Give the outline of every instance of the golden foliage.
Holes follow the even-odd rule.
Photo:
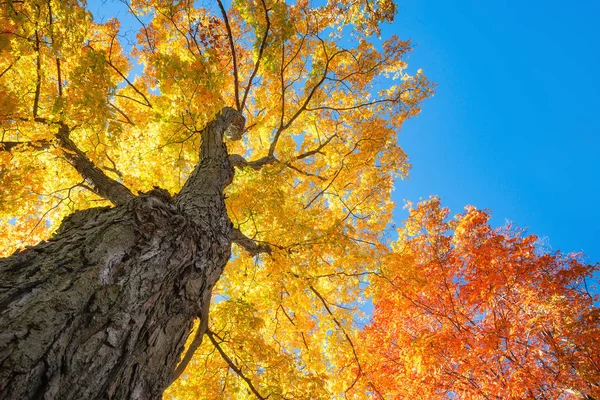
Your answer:
[[[214,292],[208,333],[182,377],[164,395],[173,399],[222,398],[323,399],[391,396],[429,398],[451,393],[476,396],[508,388],[507,396],[525,396],[545,379],[548,389],[589,393],[597,377],[597,352],[586,344],[597,339],[598,315],[578,289],[566,290],[593,270],[563,256],[536,256],[533,239],[487,227],[487,213],[471,209],[454,221],[446,222],[447,213],[434,201],[417,206],[396,244],[387,246],[385,235],[394,205],[390,198],[394,179],[407,175],[410,165],[395,136],[406,119],[419,113],[421,101],[433,94],[432,85],[420,70],[409,76],[405,59],[411,44],[396,37],[380,39],[380,24],[392,20],[396,5],[391,1],[333,1],[317,6],[303,0],[290,4],[275,0],[233,1],[229,10],[220,1],[199,6],[191,0],[132,0],[126,9],[138,24],[133,46],[117,19],[95,20],[78,0],[7,1],[0,5],[0,215],[0,251],[3,256],[48,237],[64,217],[75,210],[108,204],[67,162],[69,150],[60,145],[60,127],[70,127],[70,139],[98,168],[133,191],[147,191],[156,185],[177,194],[198,159],[199,132],[224,105],[238,108],[248,120],[242,141],[228,142],[229,153],[245,158],[226,192],[229,216],[235,227],[258,243],[268,244],[273,252],[252,257],[238,246]],[[361,332],[366,294],[375,298],[375,320]],[[514,340],[532,340],[525,346]],[[555,371],[559,378],[541,372]]]

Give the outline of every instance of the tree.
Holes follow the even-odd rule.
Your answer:
[[[197,6],[194,1],[137,0],[122,4],[139,27],[134,45],[116,18],[98,22],[77,0],[10,0],[0,3],[0,169],[1,252],[10,256],[0,261],[0,398],[159,398],[168,386],[166,398],[358,398],[470,396],[537,397],[598,396],[598,312],[583,285],[598,266],[587,266],[570,256],[537,254],[533,239],[513,230],[491,230],[485,213],[472,209],[449,223],[437,199],[418,206],[393,247],[387,237],[393,204],[389,199],[394,179],[406,175],[410,166],[395,137],[406,119],[419,113],[421,102],[432,94],[432,85],[420,71],[409,76],[405,59],[411,43],[394,38],[379,40],[380,25],[392,19],[396,9],[392,1],[334,1],[315,7],[304,1],[288,4],[274,0],[234,1],[229,9],[221,1]],[[375,306],[374,320],[366,327],[361,304],[372,295]]]
[[[492,229],[489,224],[490,214],[468,206],[464,213],[447,220],[449,210],[441,207],[439,199],[433,198],[412,208],[406,226],[386,261],[379,277],[388,284],[374,285],[374,318],[363,333],[365,356],[370,358],[368,374],[375,384],[394,398],[483,398],[488,399],[549,398],[557,399],[600,398],[600,311],[596,306],[599,295],[591,296],[586,283],[598,269],[598,265],[584,265],[577,255],[550,254],[539,251],[536,245],[537,238],[513,227]]]
[[[403,60],[411,45],[395,37],[379,41],[379,24],[392,19],[396,8],[390,0],[368,2],[338,1],[315,7],[303,1],[290,5],[272,0],[236,1],[228,11],[221,1],[197,8],[192,1],[133,1],[125,5],[140,27],[133,47],[119,33],[119,20],[96,21],[78,0],[10,0],[0,3],[0,118],[3,136],[0,141],[2,254],[18,251],[0,262],[0,366],[0,392],[3,398],[157,398],[186,365],[194,368],[198,360],[188,361],[206,333],[213,352],[207,355],[203,388],[218,397],[252,394],[260,398],[324,398],[356,392],[364,374],[356,349],[353,323],[365,277],[383,251],[383,233],[391,214],[390,192],[394,177],[406,175],[409,165],[395,137],[403,121],[419,112],[420,102],[432,93],[432,86],[420,72],[409,77]],[[180,365],[176,368],[195,320],[198,328]],[[132,74],[136,59],[144,67],[141,74]],[[216,299],[209,322],[208,311],[211,295]]]

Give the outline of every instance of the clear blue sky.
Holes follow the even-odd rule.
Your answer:
[[[396,21],[384,31],[384,35],[394,34],[412,39],[415,49],[408,60],[410,72],[420,68],[438,85],[435,97],[427,101],[420,116],[407,122],[398,139],[413,163],[410,180],[397,182],[394,197],[397,203],[396,220],[400,221],[407,216],[402,207],[404,199],[415,201],[435,193],[456,214],[467,204],[492,209],[494,225],[503,225],[506,219],[546,239],[553,250],[582,251],[589,256],[588,262],[600,262],[600,76],[600,1],[469,1],[442,1],[400,0]]]

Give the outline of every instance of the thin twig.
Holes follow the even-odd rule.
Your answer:
[[[250,389],[259,400],[265,400],[268,396],[266,397],[262,396],[255,387],[252,383],[252,381],[244,375],[240,368],[236,366],[229,356],[224,352],[220,345],[215,339],[213,333],[210,329],[206,329],[206,334],[213,345],[217,350],[225,361],[234,372],[241,378],[245,381]]]
[[[263,36],[259,50],[258,56],[253,70],[249,78],[249,80],[243,96],[242,101],[240,106],[240,110],[243,109],[248,95],[252,85],[252,82],[258,71],[266,44],[270,29],[271,24],[268,12],[269,11],[264,0],[261,0],[262,5],[265,13],[266,25],[265,32]]]
[[[235,100],[236,107],[239,112],[243,111],[242,110],[239,99],[239,79],[238,74],[236,54],[233,39],[232,33],[228,17],[221,0],[217,0],[218,5],[221,11],[225,25],[227,30],[230,49],[232,57],[233,69],[234,84]]]
[[[337,318],[336,318],[328,305],[328,303],[325,299],[314,287],[315,286],[310,285],[309,288],[320,300],[338,328],[342,331],[347,341],[350,345],[353,353],[354,358],[358,368],[358,373],[354,381],[351,385],[346,391],[347,393],[356,383],[361,375],[365,375],[363,370],[357,354],[355,346],[353,342],[350,338],[346,331]],[[375,386],[370,382],[368,382],[371,387],[379,396],[382,400],[384,398]]]
[[[37,117],[41,87],[41,64],[40,45],[39,32],[36,28],[35,35],[35,50],[37,54],[36,61],[36,74],[37,76],[35,93],[33,109],[33,115],[34,119]],[[39,5],[38,7],[38,14],[39,12]]]
[[[13,62],[0,73],[0,78],[11,69],[16,62],[22,57],[20,56],[18,56]]]

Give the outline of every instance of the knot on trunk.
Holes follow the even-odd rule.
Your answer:
[[[224,107],[218,115],[215,122],[220,122],[224,128],[223,129],[223,135],[229,140],[240,140],[244,131],[245,125],[245,119],[240,112],[230,107]]]

